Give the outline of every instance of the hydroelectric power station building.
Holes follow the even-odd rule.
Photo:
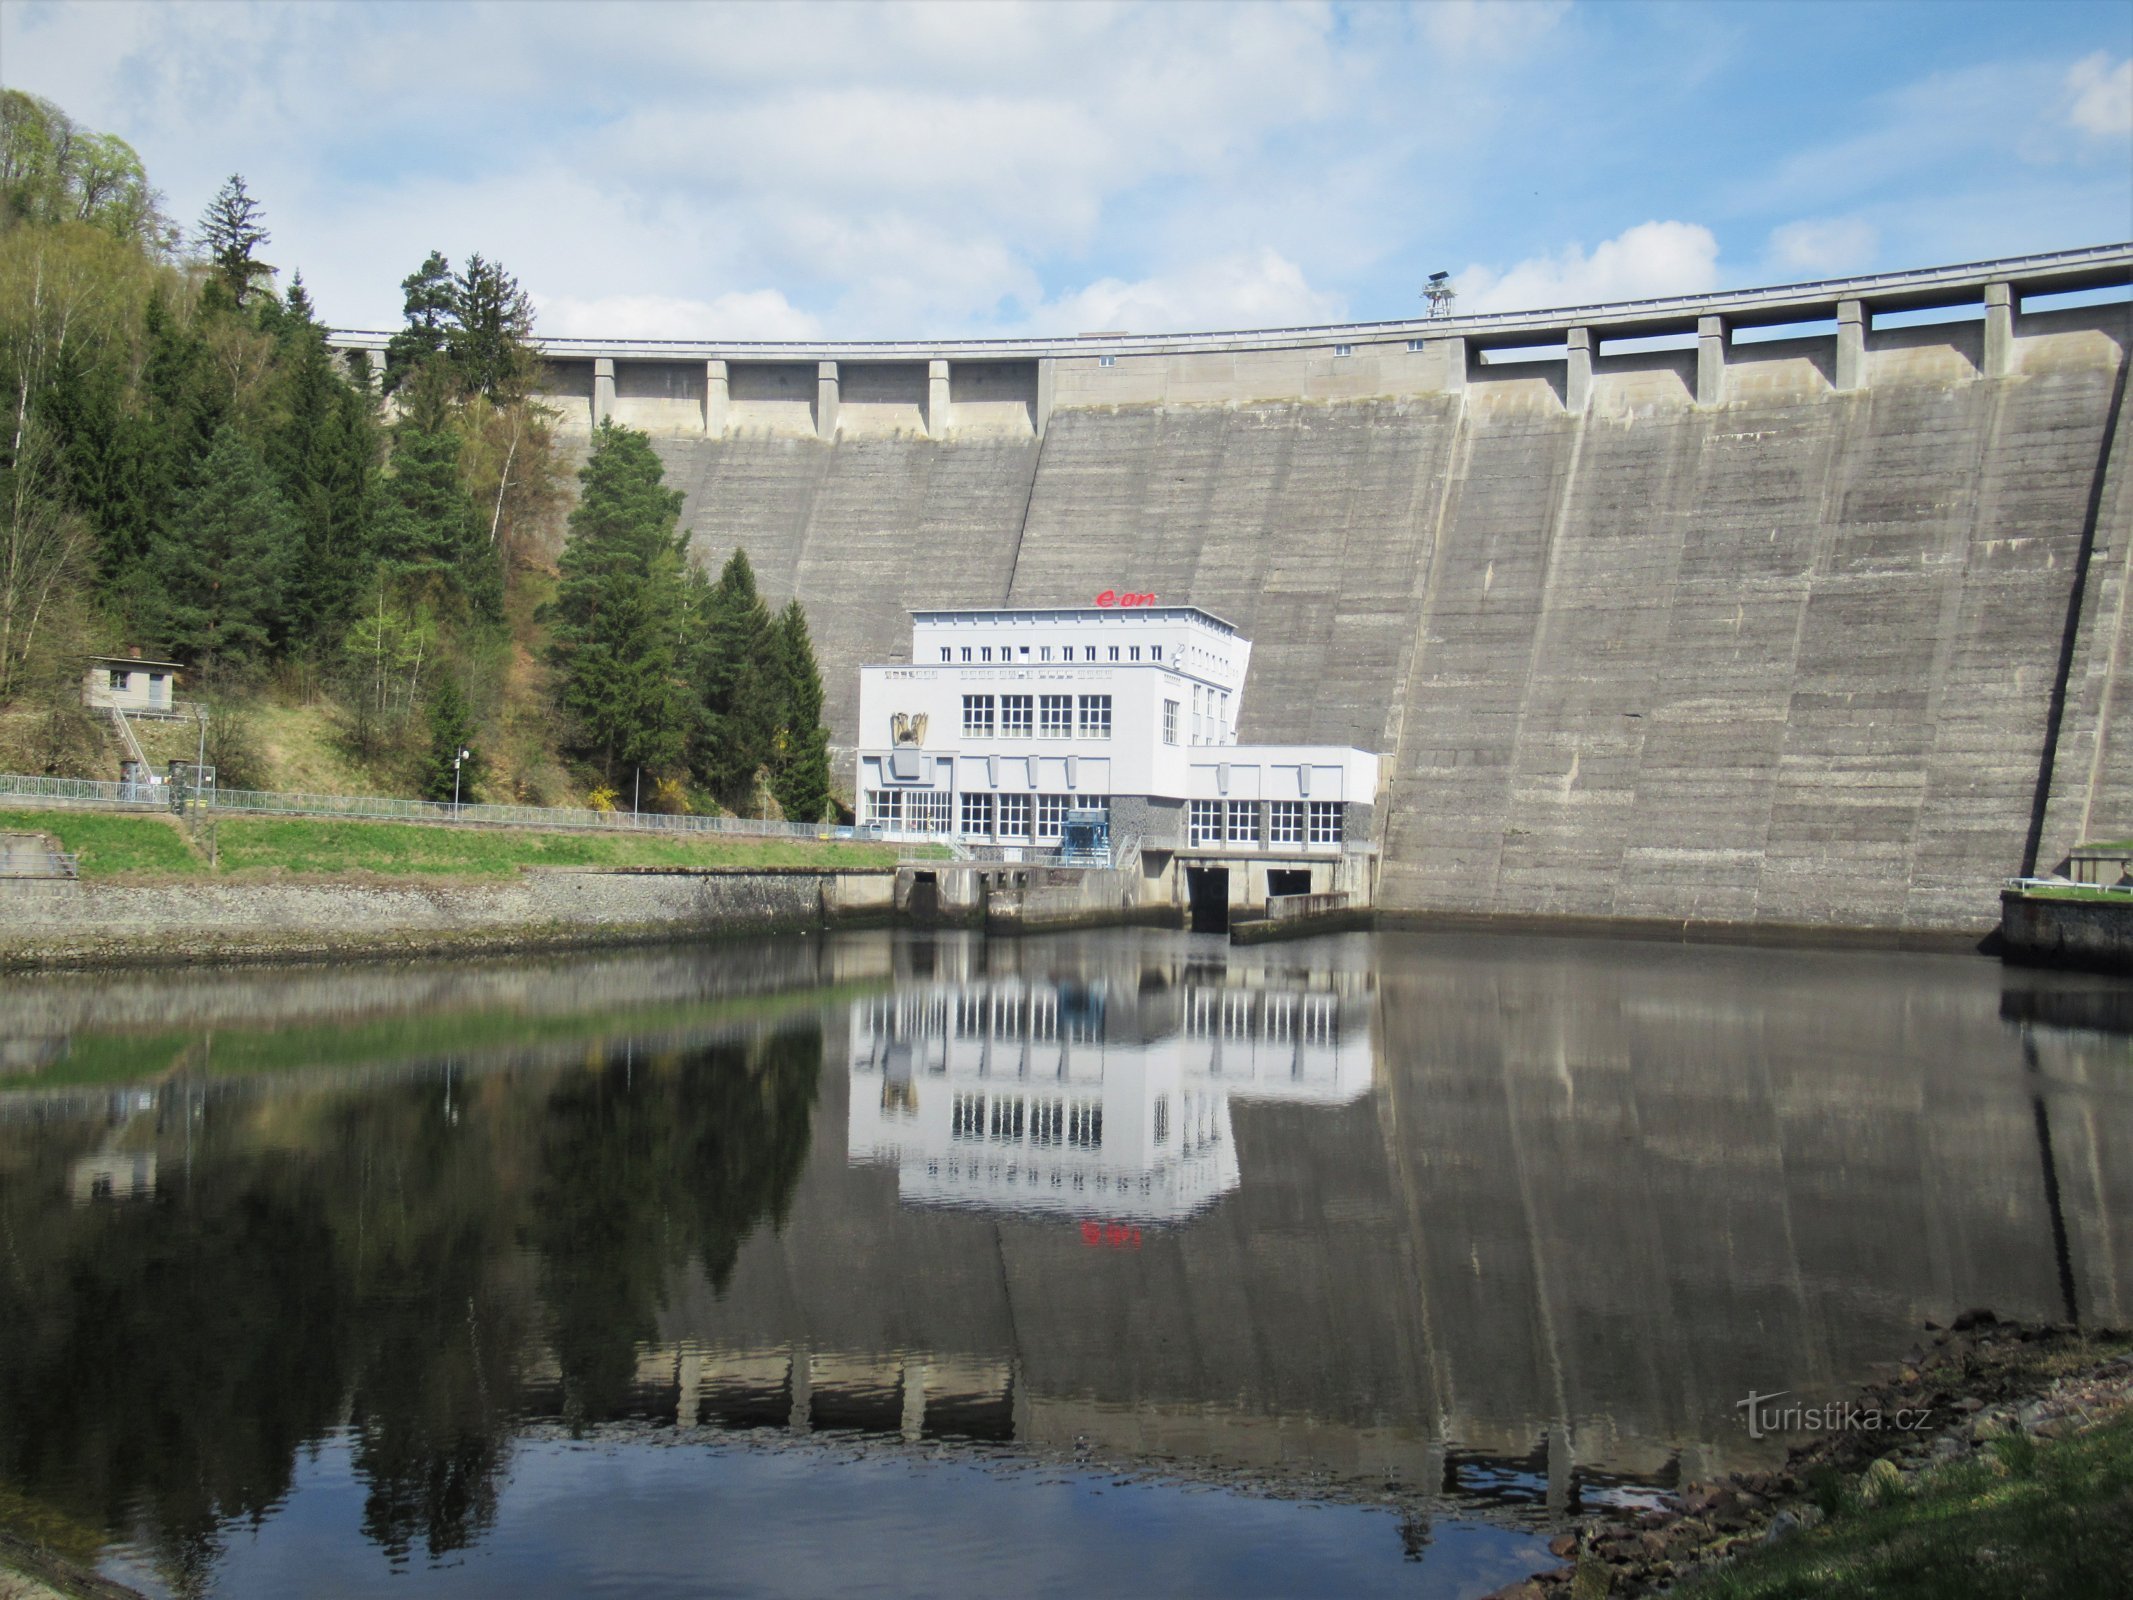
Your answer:
[[[1141,860],[1158,876],[1186,858],[1196,901],[1212,893],[1235,905],[1344,887],[1338,865],[1370,840],[1378,757],[1354,747],[1236,742],[1251,645],[1230,623],[1195,606],[1157,605],[1154,596],[1106,591],[1096,606],[938,610],[913,612],[909,661],[860,668],[857,763],[861,821],[906,833],[943,835],[1006,852],[1049,855],[1070,839],[1073,818],[1096,819],[1107,848],[1101,865]]]

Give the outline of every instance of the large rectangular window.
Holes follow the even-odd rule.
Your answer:
[[[1010,694],[1002,696],[1000,701],[1001,719],[1000,733],[1003,738],[1030,738],[1033,732],[1033,697],[1026,694]]]
[[[1216,800],[1192,800],[1190,809],[1189,828],[1189,843],[1195,847],[1217,845],[1223,842],[1223,802]]]
[[[1072,730],[1073,697],[1069,695],[1047,695],[1039,696],[1039,734],[1046,738],[1069,738]]]
[[[1179,721],[1180,701],[1167,699],[1163,703],[1163,742],[1168,745],[1176,745],[1179,741]]]
[[[1079,733],[1082,738],[1110,739],[1112,727],[1112,697],[1108,695],[1081,695],[1079,699]]]
[[[1309,806],[1309,843],[1316,845],[1327,844],[1338,845],[1343,842],[1343,804],[1338,801],[1310,801]]]
[[[1032,1104],[1030,1115],[1030,1144],[1038,1146],[1056,1146],[1062,1142],[1065,1105],[1063,1100],[1037,1100]]]
[[[1037,813],[1036,836],[1039,841],[1058,842],[1063,836],[1063,824],[1073,798],[1062,794],[1044,794],[1037,797]]]
[[[988,838],[992,835],[994,804],[994,796],[987,792],[964,792],[961,801],[961,832],[966,836]]]
[[[998,798],[998,836],[1005,840],[1026,840],[1031,837],[1032,815],[1032,797],[1027,794],[1000,794]]]
[[[915,831],[944,834],[951,832],[952,795],[946,790],[911,790],[904,794],[905,825]]]
[[[983,1136],[986,1102],[984,1094],[955,1093],[951,1101],[951,1137],[957,1139],[977,1139]]]
[[[994,697],[990,695],[964,695],[962,699],[962,732],[965,737],[990,737],[994,733],[995,723]]]
[[[1068,1133],[1067,1141],[1070,1146],[1088,1149],[1101,1149],[1103,1137],[1103,1109],[1100,1101],[1084,1101],[1071,1104],[1068,1109],[1067,1125]]]
[[[900,826],[903,814],[901,790],[867,790],[866,814],[863,820],[870,823],[888,826]]]
[[[1305,841],[1305,803],[1301,801],[1273,801],[1269,809],[1269,843],[1273,845],[1300,845]]]
[[[1258,803],[1254,801],[1233,801],[1228,802],[1228,838],[1231,843],[1255,846],[1258,842]]]

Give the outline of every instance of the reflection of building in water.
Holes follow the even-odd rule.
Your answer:
[[[155,1189],[157,1154],[152,1151],[105,1150],[76,1159],[69,1168],[69,1187],[74,1202],[79,1205],[105,1199],[125,1200],[151,1198]]]
[[[895,1164],[903,1202],[1160,1222],[1187,1218],[1239,1184],[1229,1112],[1231,1098],[1337,1105],[1354,1100],[1372,1084],[1368,1005],[1341,989],[1192,981],[1151,995],[1090,982],[995,981],[916,986],[854,1004],[851,1020],[852,1097],[847,1148],[851,1161]]]

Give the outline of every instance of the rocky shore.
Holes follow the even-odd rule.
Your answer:
[[[1657,1594],[1750,1551],[1801,1537],[1842,1505],[1895,1504],[1925,1474],[1952,1463],[1974,1461],[2003,1476],[2007,1470],[1994,1442],[2021,1438],[2040,1443],[2069,1437],[2126,1414],[2133,1405],[2133,1333],[2013,1324],[1982,1310],[1967,1312],[1946,1330],[1928,1323],[1924,1340],[1839,1410],[1857,1422],[1792,1448],[1782,1469],[1749,1471],[1682,1486],[1669,1505],[1630,1517],[1597,1517],[1550,1541],[1549,1549],[1563,1564],[1495,1592],[1488,1600],[1533,1600]]]

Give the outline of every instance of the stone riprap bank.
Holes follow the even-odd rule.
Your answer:
[[[895,875],[887,870],[768,869],[528,869],[503,881],[255,882],[157,885],[89,882],[73,879],[0,879],[0,969],[139,962],[501,952],[786,931],[889,919]]]
[[[770,596],[803,600],[824,662],[832,732],[849,766],[858,664],[899,658],[911,607],[1084,604],[1104,588],[1148,592],[1222,614],[1257,640],[1240,738],[1351,744],[1385,753],[1380,905],[1404,910],[1964,931],[1994,926],[2002,878],[2055,863],[2084,838],[2133,832],[2133,692],[2127,623],[2133,460],[2122,415],[2128,304],[2061,304],[2061,297],[2133,280],[2133,245],[1768,290],[1553,312],[1227,335],[847,346],[551,343],[550,387],[570,429],[606,416],[654,432],[704,562],[745,545]]]

